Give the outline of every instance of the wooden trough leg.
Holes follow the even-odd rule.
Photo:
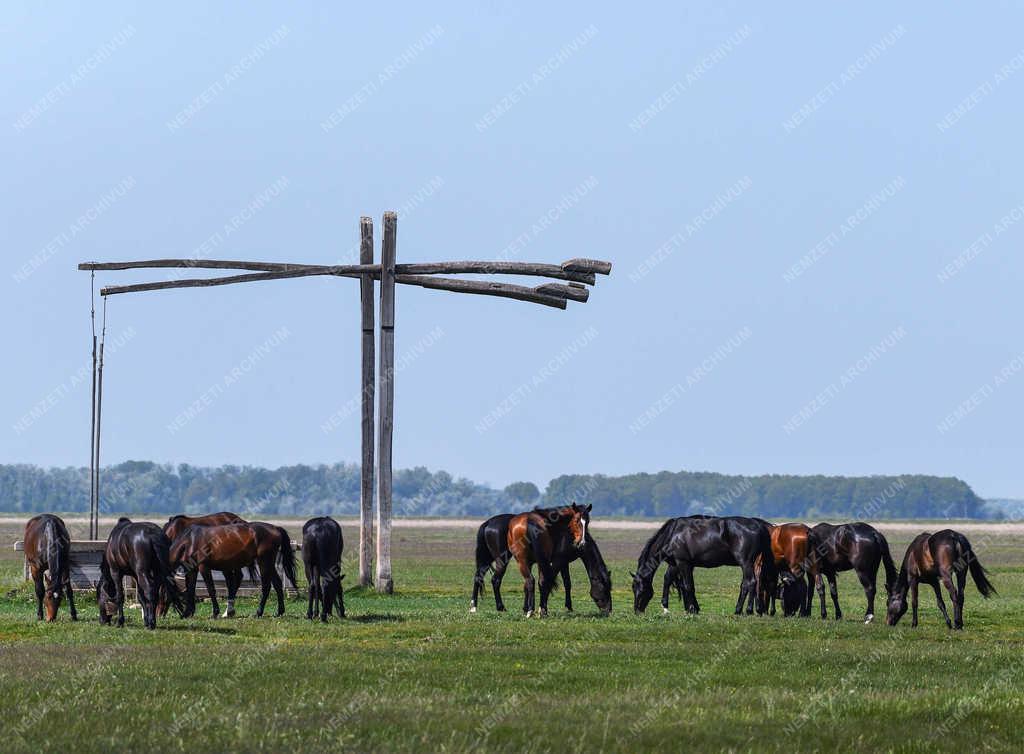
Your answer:
[[[361,353],[362,360],[361,425],[362,436],[359,565],[358,585],[365,587],[371,583],[371,573],[373,537],[374,460],[375,456],[374,439],[375,358],[374,337],[374,280],[372,275],[362,275],[360,281],[362,334]],[[371,217],[361,217],[360,222],[360,264],[372,264],[374,255],[373,242],[373,223]]]
[[[379,373],[380,384],[378,412],[378,423],[377,522],[377,541],[376,586],[377,591],[389,594],[393,592],[390,545],[391,541],[392,497],[392,449],[394,390],[394,323],[396,236],[397,217],[395,212],[385,212],[383,220],[381,290],[380,300],[381,304],[380,360]]]

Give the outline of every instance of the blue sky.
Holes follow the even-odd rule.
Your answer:
[[[1024,346],[1018,326],[1024,228],[1020,125],[1024,95],[1023,13],[1009,5],[759,9],[741,3],[653,4],[628,11],[488,3],[381,11],[357,7],[255,5],[244,14],[195,6],[121,10],[11,3],[2,22],[4,274],[0,275],[7,325],[0,460],[48,465],[85,465],[88,460],[89,280],[78,261],[190,256],[326,263],[350,258],[362,216],[398,210],[398,261],[504,258],[548,263],[586,255],[615,262],[588,302],[563,312],[512,301],[403,288],[398,290],[395,466],[426,465],[494,484],[572,473],[704,469],[730,473],[933,474],[960,476],[987,496],[1024,496],[1020,474]],[[302,280],[111,298],[104,423],[104,462],[141,458],[172,462],[278,465],[358,459],[359,287],[352,280]],[[104,274],[102,285],[165,278],[159,271]]]

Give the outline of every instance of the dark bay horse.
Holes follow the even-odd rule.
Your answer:
[[[258,566],[261,585],[261,597],[255,617],[262,617],[271,586],[275,589],[278,600],[278,617],[285,611],[282,582],[276,568],[276,561],[280,555],[285,575],[296,589],[294,553],[287,532],[281,527],[260,522],[227,524],[219,526],[190,526],[179,535],[171,546],[170,561],[173,568],[183,567],[186,573],[186,617],[194,614],[197,573],[203,576],[212,605],[212,617],[218,618],[218,606],[211,571],[240,572],[247,567],[253,577],[253,566]],[[228,582],[228,613],[233,614],[234,603],[241,580],[232,580]]]
[[[912,617],[912,627],[918,626],[918,583],[930,584],[934,590],[938,606],[944,617],[948,628],[962,630],[963,624],[964,588],[968,569],[976,586],[983,597],[987,598],[996,593],[983,568],[965,536],[953,530],[945,529],[934,534],[922,533],[913,540],[906,551],[896,582],[889,599],[886,621],[887,625],[895,626],[907,610],[907,594],[909,589],[911,595]],[[940,587],[940,582],[947,590],[953,602],[954,616],[951,623]]]
[[[233,523],[248,523],[234,512],[224,511],[200,516],[190,516],[182,514],[171,516],[163,528],[165,534],[172,543],[187,528],[192,525],[207,526],[215,526]],[[226,584],[230,585],[234,579],[240,586],[243,576],[242,571],[232,571],[224,573]],[[226,609],[223,617],[234,617],[233,602]],[[161,599],[160,616],[164,615],[167,609],[166,602]]]
[[[339,618],[345,618],[342,584],[341,561],[343,550],[343,537],[340,525],[332,518],[324,516],[311,519],[303,525],[302,556],[308,588],[308,600],[307,619],[311,620],[319,613],[321,621],[326,623],[333,607],[336,608]]]
[[[586,541],[592,505],[582,506],[573,503],[565,507],[541,509],[514,515],[509,522],[507,538],[507,548],[517,563],[524,582],[524,601],[523,612],[530,618],[536,610],[535,592],[536,582],[532,574],[532,565],[536,563],[540,576],[540,616],[546,615],[548,597],[556,582],[556,572],[552,567],[552,558],[566,546],[582,550]]]
[[[685,517],[669,519],[645,545],[638,559],[637,571],[633,575],[634,611],[642,614],[653,595],[653,576],[663,561],[675,569],[682,589],[685,608],[690,613],[699,613],[692,572],[695,567],[712,568],[728,565],[738,565],[743,571],[740,594],[734,613],[740,614],[746,601],[748,614],[753,612],[755,598],[758,613],[763,614],[767,608],[768,589],[776,580],[775,568],[767,522],[752,518],[734,516],[730,517]],[[764,565],[759,571],[755,566],[760,556]]]
[[[138,599],[142,606],[144,622],[147,629],[156,629],[158,595],[164,592],[181,616],[184,609],[169,560],[170,543],[160,527],[151,523],[134,523],[126,518],[120,518],[110,533],[101,562],[100,579],[97,590],[101,624],[110,624],[111,608],[116,607],[118,628],[124,626],[124,576],[132,576],[136,581]]]
[[[41,514],[30,519],[26,524],[24,538],[25,558],[34,584],[37,604],[37,619],[42,620],[46,611],[46,622],[53,622],[56,618],[62,597],[66,592],[72,621],[76,621],[77,617],[70,577],[70,536],[62,519],[52,514]]]
[[[816,581],[822,619],[827,618],[824,593],[824,579],[828,580],[837,620],[843,618],[839,604],[836,577],[837,572],[854,570],[864,590],[867,601],[867,608],[864,619],[865,624],[873,621],[877,574],[880,563],[885,567],[885,591],[889,595],[897,575],[888,544],[884,536],[873,527],[863,522],[835,525],[822,523],[812,527],[811,533],[814,540],[810,555],[810,567],[817,569]]]
[[[484,588],[484,578],[488,570],[494,569],[491,580],[497,611],[504,612],[505,607],[500,590],[503,577],[512,556],[508,546],[508,536],[509,524],[516,514],[498,514],[485,521],[478,529],[476,547],[476,567],[470,612],[476,612],[479,596]],[[580,559],[586,569],[590,583],[590,596],[601,611],[606,614],[611,613],[611,577],[593,535],[587,537],[583,549],[576,548],[568,538],[559,539],[560,546],[551,559],[552,570],[561,576],[565,593],[565,604],[567,611],[572,612],[571,579],[569,566],[575,559]],[[551,509],[537,509],[537,513],[545,514]]]

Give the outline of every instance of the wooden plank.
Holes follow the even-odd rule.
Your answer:
[[[561,269],[572,272],[588,272],[606,275],[610,274],[612,267],[610,262],[600,260],[585,258],[573,258],[562,263]]]
[[[361,400],[361,475],[359,561],[358,585],[367,587],[371,582],[371,573],[373,550],[373,520],[375,439],[374,431],[375,368],[374,277],[365,273],[360,279],[361,309],[361,376],[362,387]],[[364,265],[373,264],[374,255],[372,218],[363,216],[360,220],[360,262]]]
[[[263,272],[214,278],[185,279],[128,285],[103,287],[100,292],[103,296],[171,289],[206,287],[212,287],[232,284],[325,275],[335,276],[358,277],[365,271],[359,264],[333,267],[324,267],[277,272]]]
[[[566,297],[540,293],[534,288],[495,282],[432,277],[428,276],[399,275],[395,277],[398,283],[414,285],[431,289],[462,293],[468,293],[501,297],[536,303],[555,308],[566,309]]]
[[[380,384],[378,402],[377,515],[376,570],[375,587],[377,591],[389,594],[393,592],[390,545],[391,541],[392,497],[392,457],[394,390],[395,269],[397,218],[395,212],[385,212],[383,222],[381,263],[379,380]]]
[[[585,302],[589,299],[589,290],[585,288],[578,288],[556,283],[545,283],[534,288],[534,290],[544,294],[549,294],[563,297],[574,301]]]
[[[448,262],[396,264],[396,275],[410,274],[414,275],[431,274],[498,274],[549,277],[593,285],[597,280],[592,272],[567,270],[558,265],[517,262],[489,261],[452,261]]]

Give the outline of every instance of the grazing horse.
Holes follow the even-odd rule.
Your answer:
[[[37,620],[43,620],[45,606],[47,622],[55,621],[63,594],[67,594],[71,620],[76,621],[77,617],[70,577],[70,538],[65,524],[61,518],[50,514],[41,514],[30,519],[25,526],[24,544],[25,558],[34,582],[37,605]]]
[[[820,603],[821,619],[827,618],[823,576],[829,583],[831,598],[836,611],[835,620],[841,620],[842,614],[838,600],[836,573],[854,569],[864,590],[867,601],[867,608],[863,622],[870,623],[874,618],[874,604],[877,574],[880,562],[885,567],[885,593],[890,594],[897,574],[887,541],[884,536],[873,527],[863,522],[835,525],[822,523],[812,527],[813,546],[810,553],[810,567],[817,570],[816,583]]]
[[[779,589],[772,588],[769,615],[776,615],[776,596],[783,596],[783,614],[788,617],[798,613],[802,617],[809,617],[811,613],[816,573],[813,562],[807,557],[813,548],[814,538],[809,527],[799,523],[788,523],[771,526],[771,546],[776,568],[782,582]],[[803,582],[806,577],[806,588],[796,587],[796,582]]]
[[[211,574],[211,570],[238,571],[247,568],[254,579],[253,567],[258,565],[261,584],[261,597],[255,617],[262,617],[271,586],[275,589],[278,601],[278,617],[285,611],[281,579],[276,568],[276,561],[280,554],[286,577],[296,589],[294,555],[287,532],[281,527],[260,522],[227,524],[219,526],[190,526],[177,537],[171,547],[170,561],[173,568],[184,567],[186,574],[186,617],[194,615],[197,572],[203,577],[212,605],[212,618],[218,618],[217,597]],[[233,614],[239,581],[228,581],[228,606],[226,614]]]
[[[343,537],[340,525],[332,518],[324,516],[311,519],[303,525],[302,556],[306,579],[308,583],[308,600],[307,619],[311,620],[318,612],[321,621],[326,623],[332,607],[336,607],[339,618],[345,618],[345,612],[341,582],[344,577],[341,573],[341,561],[343,549]]]
[[[938,606],[944,617],[948,628],[963,630],[964,588],[968,569],[981,595],[987,598],[996,592],[966,537],[957,531],[946,529],[933,534],[922,533],[913,540],[906,551],[896,582],[889,599],[886,621],[887,625],[895,626],[907,610],[907,591],[911,592],[912,627],[918,626],[918,583],[930,584],[934,589]],[[951,623],[940,589],[940,581],[946,588],[953,602],[954,617]],[[954,574],[956,578],[955,587],[953,579]]]
[[[497,514],[486,521],[478,528],[476,550],[476,568],[470,612],[476,612],[479,595],[484,591],[484,578],[488,570],[493,569],[491,581],[497,609],[501,613],[506,610],[500,591],[502,580],[512,555],[508,545],[508,534],[509,524],[516,514]],[[565,595],[565,604],[567,611],[572,612],[571,583],[569,564],[578,558],[582,561],[587,571],[591,586],[589,594],[601,611],[606,614],[611,613],[611,577],[595,540],[590,535],[581,550],[573,546],[569,538],[562,538],[560,547],[551,560],[552,570],[561,575]]]
[[[523,612],[530,618],[536,610],[535,593],[536,582],[532,574],[532,565],[536,562],[540,575],[541,598],[539,615],[547,616],[547,599],[556,582],[556,572],[552,567],[552,558],[564,547],[572,547],[582,550],[586,541],[586,533],[590,518],[591,505],[578,506],[575,502],[568,506],[558,508],[538,509],[513,516],[509,523],[507,538],[507,548],[517,563],[524,582],[524,599]]]
[[[748,614],[753,612],[755,597],[758,614],[763,614],[767,608],[767,588],[775,583],[776,576],[769,532],[765,522],[751,518],[734,516],[730,517],[686,517],[669,519],[645,545],[638,559],[637,571],[633,575],[634,611],[642,614],[653,595],[652,578],[663,560],[675,569],[682,587],[685,610],[695,614],[699,612],[693,578],[694,567],[713,568],[725,565],[739,565],[743,573],[739,598],[734,613],[741,614],[746,600]],[[758,558],[762,558],[763,566],[759,571],[755,568]]]
[[[151,523],[134,523],[122,516],[110,533],[100,566],[100,579],[97,590],[101,624],[109,624],[115,606],[118,617],[117,627],[125,626],[123,577],[130,576],[136,580],[138,599],[142,606],[145,628],[155,630],[158,600],[161,590],[165,592],[180,615],[184,616],[184,609],[169,560],[170,543],[160,527]]]
[[[234,512],[223,511],[199,516],[190,516],[182,514],[171,516],[163,528],[165,534],[172,543],[187,528],[192,525],[207,526],[215,526],[233,523],[248,523]],[[243,574],[241,570],[224,572],[225,581],[229,589],[232,581],[236,582],[235,591],[242,582]],[[233,601],[225,611],[223,617],[234,617]],[[161,616],[165,615],[167,610],[166,600],[161,599],[159,610]]]

